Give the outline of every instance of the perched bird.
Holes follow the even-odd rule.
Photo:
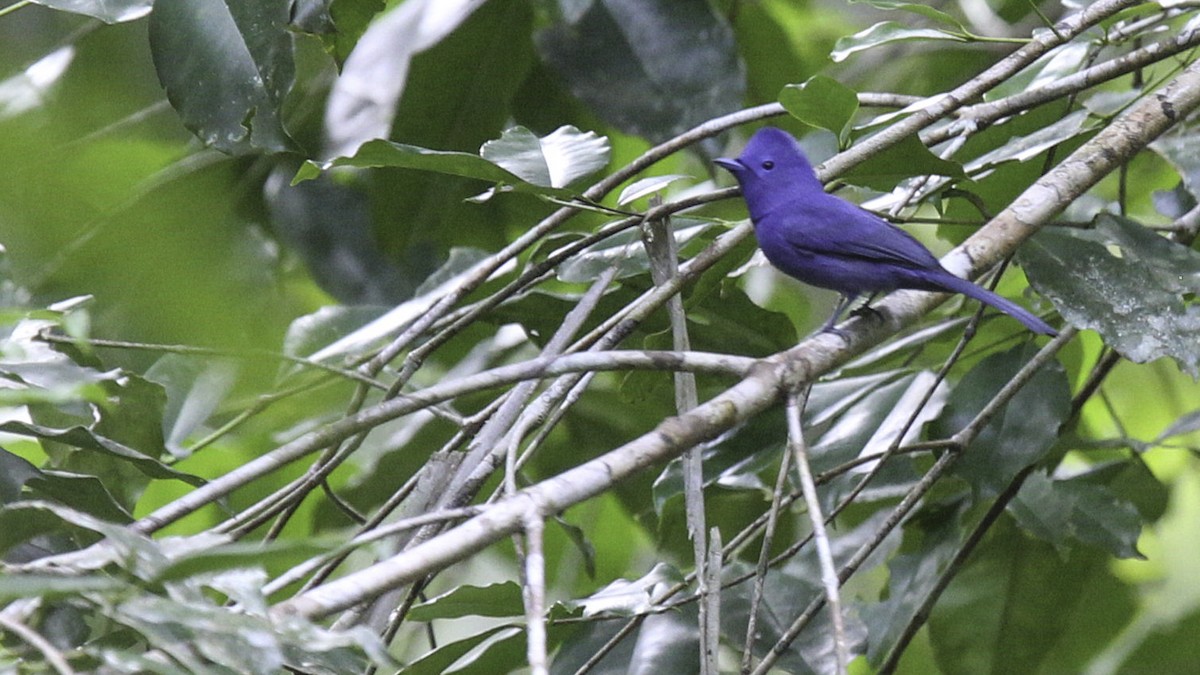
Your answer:
[[[837,308],[821,330],[831,330],[846,307],[858,296],[902,289],[962,293],[1012,316],[1034,332],[1052,336],[1058,334],[1050,325],[1017,304],[946,270],[929,250],[911,235],[852,203],[826,193],[794,137],[779,129],[768,127],[756,132],[738,159],[718,158],[715,162],[732,173],[741,187],[761,250],[774,266],[802,282],[841,293]]]

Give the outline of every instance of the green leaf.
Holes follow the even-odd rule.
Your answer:
[[[1019,471],[1043,458],[1057,440],[1059,428],[1070,409],[1070,389],[1063,368],[1055,361],[1041,367],[1024,387],[998,411],[965,451],[961,460],[954,465],[953,472],[968,481],[979,494],[988,495],[1000,492]],[[936,437],[950,437],[970,423],[1037,351],[1031,342],[985,358],[967,373],[952,391],[942,415],[934,424]]]
[[[623,131],[660,142],[706,120],[740,108],[745,90],[744,71],[731,27],[706,0],[678,0],[650,3],[639,0],[597,0],[585,3],[556,0],[555,21],[534,36],[542,58],[566,84],[572,93],[603,119]]]
[[[915,530],[920,526],[920,535],[915,546],[897,555],[887,563],[889,573],[886,598],[878,603],[864,607],[864,619],[871,637],[867,653],[870,664],[878,666],[917,610],[935,588],[940,576],[957,551],[963,538],[962,523],[962,503],[958,508],[928,509],[906,524],[905,530]]]
[[[570,257],[557,267],[558,280],[574,283],[587,283],[593,281],[601,273],[613,266],[618,268],[617,278],[624,278],[649,272],[649,261],[639,228],[632,228],[609,237]],[[708,232],[715,224],[710,221],[702,221],[676,217],[671,220],[671,229],[679,248]],[[552,251],[551,255],[560,251],[561,247]]]
[[[504,168],[478,155],[463,152],[434,150],[386,140],[374,140],[363,144],[353,156],[339,158],[321,163],[309,161],[299,169],[292,183],[315,178],[321,171],[336,167],[377,168],[386,167],[414,169],[475,179],[499,184],[518,191],[525,191],[565,198],[572,198],[575,194],[568,190],[541,185],[526,180]]]
[[[872,155],[867,159],[849,170],[843,177],[846,182],[888,192],[904,179],[917,176],[936,175],[955,177],[965,177],[964,169],[957,163],[939,158],[914,136],[908,136],[880,152]]]
[[[330,537],[299,539],[279,539],[270,541],[230,542],[219,536],[212,536],[213,542],[205,542],[204,535],[177,540],[165,540],[161,542],[164,552],[173,559],[158,571],[153,581],[164,583],[236,569],[282,568],[290,567],[335,548],[339,541]]]
[[[174,354],[168,354],[153,364],[145,373],[145,378],[161,387],[166,396],[166,403],[162,405],[160,428],[166,430],[166,437],[158,439],[174,457],[180,458],[189,456],[191,451],[186,445],[187,440],[205,424],[230,392],[236,381],[237,367],[228,360],[199,358]]]
[[[187,127],[205,143],[229,154],[289,151],[297,149],[282,123],[283,99],[293,84],[294,70],[291,34],[288,29],[291,0],[264,0],[246,3],[217,0],[157,0],[150,16],[150,46],[157,73],[171,103]]]
[[[765,494],[770,489],[759,476],[777,466],[782,446],[778,444],[765,445],[747,454],[747,442],[733,443],[733,438],[725,438],[718,444],[702,448],[702,484],[705,488],[715,485],[728,489],[760,491]],[[661,516],[668,500],[683,494],[684,488],[682,459],[672,459],[655,480],[652,491],[655,514]]]
[[[1200,254],[1152,232],[1130,220],[1108,214],[1099,215],[1093,229],[1046,228],[1020,248],[1018,258],[1035,289],[1051,300],[1068,323],[1080,328],[1098,331],[1106,344],[1137,364],[1168,356],[1193,378],[1200,377],[1200,353],[1194,347],[1200,339],[1200,305],[1192,299],[1200,290]]]
[[[53,9],[92,17],[109,24],[131,21],[141,18],[151,11],[153,0],[32,0],[37,4]]]
[[[489,141],[480,148],[481,156],[532,184],[543,187],[562,188],[607,166],[610,154],[608,140],[592,132],[582,132],[574,126],[563,126],[541,139],[524,127],[518,126],[505,131],[499,139]]]
[[[1086,124],[1090,115],[1085,111],[1078,110],[1047,126],[1043,127],[1028,135],[1014,137],[1002,146],[970,161],[964,167],[967,172],[977,179],[980,171],[991,168],[1003,162],[1012,161],[1023,162],[1038,156],[1047,150],[1089,131],[1091,127]]]
[[[5,449],[0,447],[0,503],[9,504],[21,500],[24,488],[34,495],[110,522],[131,522],[133,518],[108,490],[101,479],[86,474],[61,471],[44,471]]]
[[[1161,137],[1152,143],[1150,147],[1168,161],[1178,172],[1184,184],[1195,199],[1200,197],[1200,140],[1193,134],[1180,133],[1182,134],[1171,134]]]
[[[1143,526],[1141,516],[1131,503],[1120,500],[1108,487],[1077,479],[1053,480],[1040,471],[1030,475],[1009,508],[1020,526],[1033,535],[1052,544],[1064,555],[1069,549],[1068,543],[1073,540],[1096,546],[1119,558],[1144,558],[1135,547]]]
[[[938,661],[938,672],[982,674],[1086,672],[1091,659],[1111,644],[1136,611],[1132,588],[1115,579],[1108,569],[1112,559],[1097,550],[1077,549],[1063,557],[1051,545],[1026,537],[1006,520],[1001,521],[972,555],[967,567],[951,582],[933,611],[928,624],[928,634]]]
[[[134,533],[120,524],[105,521],[83,512],[57,504],[43,501],[23,501],[0,508],[0,553],[39,535],[66,532],[76,535],[76,543],[84,545],[105,537],[110,545],[109,550],[90,557],[82,566],[87,569],[98,569],[112,562],[120,561],[128,566],[130,572],[143,579],[150,578],[166,563],[166,558],[157,543],[145,536]]]
[[[328,12],[336,30],[330,35],[321,35],[327,47],[339,64],[343,64],[366,31],[374,17],[386,8],[384,0],[329,0]]]
[[[653,673],[685,675],[698,672],[698,658],[697,615],[694,603],[689,603],[673,611],[648,616],[613,649],[609,650],[591,667],[582,670],[583,665],[598,654],[627,622],[621,621],[602,621],[585,623],[569,636],[554,658],[553,674],[583,672],[614,675],[619,674],[646,674]]]
[[[0,447],[0,504],[8,504],[19,500],[25,485],[29,480],[43,475],[41,470],[23,458],[10,452],[6,449]]]
[[[86,402],[102,404],[108,401],[107,386],[120,376],[115,372],[100,373],[95,369],[79,365],[57,353],[46,350],[38,353],[42,358],[21,363],[7,363],[0,366],[0,377],[9,383],[0,393],[0,405],[10,406],[41,403],[58,406]]]
[[[682,575],[679,570],[665,563],[657,563],[649,572],[635,580],[617,579],[598,591],[585,598],[563,602],[564,606],[571,610],[582,608],[584,616],[606,615],[631,616],[653,609],[650,600],[653,590],[663,584],[672,584],[682,580]]]
[[[750,651],[760,659],[789,631],[793,617],[799,616],[814,598],[822,596],[821,573],[814,547],[808,546],[780,567],[768,570],[758,615],[757,632]],[[836,673],[832,628],[828,611],[821,610],[811,625],[812,629],[803,631],[790,645],[777,664],[783,673]],[[753,584],[739,584],[722,593],[721,621],[723,632],[740,652],[744,648]],[[862,546],[871,541],[878,533],[886,513],[878,512],[852,528],[840,528],[830,532],[830,543],[835,566],[839,567]],[[867,640],[866,627],[860,619],[857,605],[845,595],[845,633],[852,658],[864,652]],[[901,542],[897,532],[893,532],[879,547],[866,566],[873,567],[882,564]],[[731,560],[722,572],[723,580],[739,577],[752,570],[747,563]]]
[[[942,30],[922,28],[913,28],[900,23],[888,21],[878,23],[856,34],[839,39],[830,55],[834,63],[843,61],[855,53],[885,44],[904,41],[943,41],[966,42],[966,38]]]
[[[63,429],[58,429],[16,421],[0,423],[0,431],[54,441],[85,450],[96,451],[129,463],[147,476],[153,478],[177,479],[192,485],[202,485],[205,481],[199,477],[172,469],[161,462],[134,449],[80,426]]]
[[[1005,80],[984,94],[984,100],[991,101],[1032,90],[1038,89],[1074,73],[1083,68],[1093,49],[1092,45],[1084,41],[1077,41],[1060,46],[1023,69],[1017,74]]]
[[[364,628],[341,631],[326,630],[309,624],[296,616],[280,620],[245,612],[232,612],[192,593],[189,599],[172,599],[145,595],[134,597],[115,606],[107,613],[110,619],[131,627],[144,637],[149,648],[163,651],[188,672],[234,672],[254,675],[279,673],[287,662],[317,672],[363,672],[369,654],[378,665],[387,665],[388,659],[375,638]]]
[[[469,0],[451,5],[437,0],[414,0],[397,4],[371,24],[356,42],[329,94],[325,123],[330,155],[348,155],[364,142],[389,136],[409,79],[413,57],[439,43],[484,4],[484,0]],[[335,6],[333,16],[336,22],[342,17],[353,31],[357,29],[374,7],[345,7],[349,16],[339,15]]]
[[[403,672],[407,675],[440,675],[449,672],[449,668],[461,658],[488,640],[501,633],[505,633],[505,639],[523,635],[521,630],[510,626],[499,626],[475,633],[464,639],[440,645],[417,660],[405,666]]]
[[[409,617],[417,621],[429,621],[435,619],[458,618],[467,616],[506,617],[522,616],[525,612],[520,585],[510,581],[481,587],[468,585],[458,586],[450,591],[414,606]]]
[[[956,19],[950,15],[928,5],[887,0],[851,0],[856,4],[866,4],[878,9],[887,11],[896,10],[917,14],[956,28],[963,32],[967,29]]]
[[[624,206],[644,196],[661,191],[670,184],[681,179],[694,179],[694,177],[686,174],[667,174],[669,175],[652,176],[638,180],[630,184],[621,191],[617,201],[618,205]]]
[[[849,135],[851,122],[858,109],[858,98],[855,92],[832,78],[818,75],[801,84],[786,85],[779,95],[779,101],[792,116],[812,126],[829,130],[839,139],[839,145],[844,147]]]
[[[27,486],[35,496],[50,499],[79,511],[110,522],[129,523],[133,521],[131,514],[117,501],[100,479],[95,476],[59,471],[48,470],[26,482]]]

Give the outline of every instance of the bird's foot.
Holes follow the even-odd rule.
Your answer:
[[[832,334],[842,339],[842,341],[848,345],[852,342],[849,333],[831,323],[825,325],[813,335],[819,335],[827,333]]]
[[[883,313],[868,304],[864,303],[864,304],[853,310],[850,314],[855,317],[870,318],[881,322],[884,318]]]

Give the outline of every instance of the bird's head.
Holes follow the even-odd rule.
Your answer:
[[[766,214],[782,203],[802,198],[808,192],[823,193],[823,188],[807,158],[794,138],[788,133],[777,128],[765,127],[754,134],[740,156],[736,159],[718,158],[715,163],[731,172],[738,181],[752,216]]]

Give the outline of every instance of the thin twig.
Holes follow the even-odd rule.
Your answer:
[[[840,583],[833,558],[820,501],[809,462],[807,445],[804,436],[802,422],[802,411],[807,401],[810,385],[805,385],[800,391],[789,393],[787,404],[788,447],[794,456],[800,487],[806,503],[813,534],[825,597],[832,623],[836,671],[840,675],[846,674],[850,659],[840,597]]]
[[[25,642],[40,652],[50,666],[61,675],[73,675],[75,672],[61,652],[48,640],[36,631],[13,618],[4,614],[0,613],[0,626]]]

